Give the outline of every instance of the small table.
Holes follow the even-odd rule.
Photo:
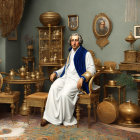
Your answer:
[[[10,87],[10,84],[20,84],[24,85],[24,98],[23,103],[20,109],[20,114],[22,115],[26,115],[28,114],[27,110],[26,99],[27,93],[28,95],[31,91],[30,86],[31,84],[35,84],[36,88],[36,91],[40,91],[40,88],[42,88],[45,78],[43,77],[36,79],[37,78],[31,79],[33,78],[28,79],[24,78],[20,78],[19,76],[10,77],[8,76],[4,78],[4,82],[7,83],[7,86]]]
[[[127,86],[123,85],[110,85],[106,84],[108,85],[104,85],[104,98],[108,97],[107,96],[106,88],[117,88],[118,89],[118,93],[119,105],[121,102],[121,90],[123,90],[123,102],[125,102],[126,92],[126,88],[125,87]]]

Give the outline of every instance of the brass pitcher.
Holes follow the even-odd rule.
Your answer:
[[[26,69],[23,65],[19,70],[20,76],[22,78],[24,78],[26,74]]]
[[[9,75],[11,77],[12,77],[16,74],[15,73],[14,69],[11,69]]]

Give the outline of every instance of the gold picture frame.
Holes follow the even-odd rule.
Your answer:
[[[17,29],[16,29],[12,31],[8,36],[8,40],[17,40]]]
[[[93,26],[92,24],[93,30],[93,32],[96,38],[108,37],[110,34],[112,30],[112,24],[110,20],[106,14],[102,13],[101,13],[97,15],[96,15],[93,21]]]
[[[77,29],[79,25],[79,19],[78,15],[68,15],[68,25],[69,29],[73,31],[77,30]]]
[[[136,25],[135,27],[134,25],[134,36],[137,40],[138,39],[140,38],[140,25]]]

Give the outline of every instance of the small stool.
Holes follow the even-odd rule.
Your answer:
[[[37,107],[41,108],[41,119],[43,116],[43,114],[46,102],[48,95],[48,93],[44,92],[37,92],[35,93],[34,93],[30,95],[27,96],[27,101],[28,115],[28,122],[29,122],[30,108],[33,107]]]
[[[121,102],[121,90],[123,90],[123,102],[125,102],[126,90],[126,86],[124,85],[104,85],[104,98],[108,97],[107,96],[106,88],[117,88],[118,89],[118,93],[119,105]]]
[[[15,108],[16,108],[16,113],[18,110],[18,105],[19,101],[20,93],[19,91],[12,91],[11,94],[5,92],[1,92],[0,95],[0,103],[12,104],[10,106],[11,110],[12,122],[13,120],[13,115],[15,111]],[[15,107],[15,103],[16,103],[16,107]]]

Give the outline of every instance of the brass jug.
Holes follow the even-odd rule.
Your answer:
[[[31,72],[31,78],[34,79],[35,79],[36,75],[35,76],[35,72]]]
[[[19,69],[20,77],[24,78],[26,74],[26,68],[23,66]]]
[[[16,74],[15,73],[14,69],[11,69],[9,75],[11,77],[12,77]]]

